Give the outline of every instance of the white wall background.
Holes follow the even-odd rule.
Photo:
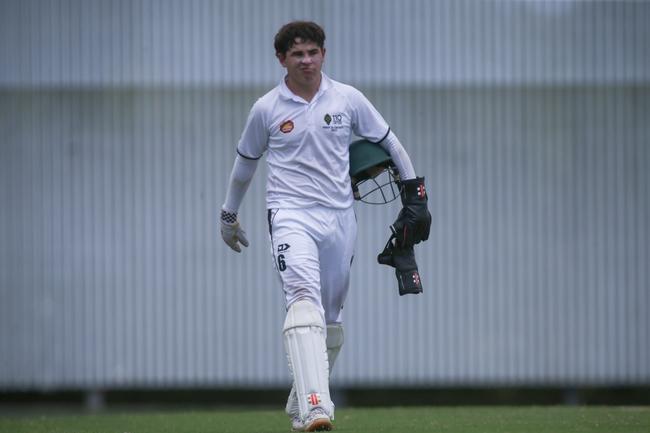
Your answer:
[[[283,298],[271,265],[263,200],[265,171],[260,167],[240,213],[252,244],[241,256],[230,252],[219,237],[217,220],[237,142],[250,105],[283,75],[273,55],[272,38],[281,24],[293,18],[317,19],[328,31],[326,73],[360,87],[379,108],[408,149],[418,172],[426,176],[434,224],[430,241],[416,248],[426,293],[399,298],[392,271],[375,263],[398,207],[373,208],[356,206],[361,227],[346,312],[346,343],[332,379],[339,385],[434,384],[650,384],[650,231],[650,103],[649,2],[578,1],[275,1],[4,1],[0,3],[0,389],[50,389],[173,386],[276,386],[290,383],[281,342]]]

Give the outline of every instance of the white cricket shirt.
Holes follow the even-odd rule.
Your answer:
[[[361,92],[353,87],[333,80],[322,73],[320,88],[310,103],[291,92],[284,81],[255,102],[251,110],[237,148],[239,154],[246,159],[258,159],[267,150],[267,187],[266,196],[267,208],[300,208],[318,205],[333,208],[344,209],[352,206],[353,200],[349,175],[349,146],[354,135],[365,138],[373,142],[379,142],[388,134],[389,128],[385,120]]]

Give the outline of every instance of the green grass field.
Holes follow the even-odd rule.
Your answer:
[[[650,433],[650,407],[508,407],[495,406],[491,407],[433,407],[370,409],[337,409],[335,424],[335,431],[350,433],[375,432],[401,432],[505,433],[514,432],[537,433],[572,433],[602,432],[607,433]],[[0,419],[0,433],[185,433],[275,433],[290,431],[288,420],[282,411],[213,410],[215,411],[159,412],[149,412],[91,415],[6,416]]]

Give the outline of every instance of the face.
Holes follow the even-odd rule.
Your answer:
[[[286,53],[277,55],[280,62],[287,70],[288,80],[300,86],[307,86],[319,82],[321,70],[325,54],[325,49],[312,42],[307,41],[306,43],[297,38],[296,42]]]

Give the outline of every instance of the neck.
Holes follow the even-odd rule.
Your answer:
[[[288,76],[285,80],[287,86],[291,92],[309,102],[311,101],[318,91],[322,79],[322,75],[319,75],[318,79],[313,82],[303,83],[298,83],[292,80]]]

